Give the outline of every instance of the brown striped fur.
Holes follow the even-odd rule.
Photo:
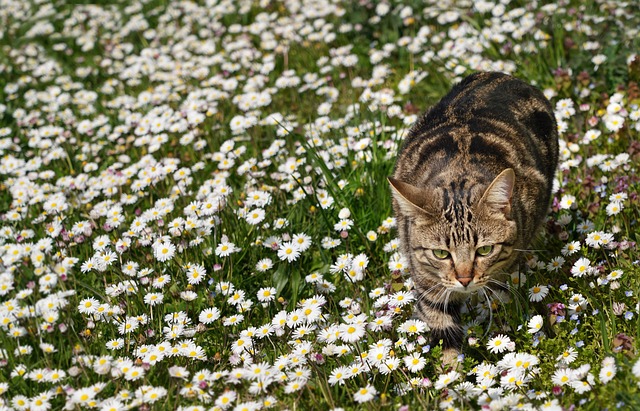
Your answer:
[[[409,267],[419,296],[415,314],[430,326],[433,342],[443,341],[446,362],[451,362],[460,351],[463,337],[458,310],[467,295],[493,284],[499,284],[516,262],[519,250],[525,249],[534,236],[547,211],[558,158],[558,137],[554,114],[549,102],[539,90],[513,77],[499,73],[476,73],[466,78],[413,125],[398,156],[393,176],[389,180],[392,186],[394,213],[397,218],[402,250],[409,261]],[[450,254],[445,258],[437,258],[433,250],[443,250]],[[493,246],[491,252],[483,257],[479,252],[488,250],[482,246]]]

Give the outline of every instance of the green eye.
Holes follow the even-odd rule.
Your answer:
[[[450,255],[450,253],[448,251],[440,249],[435,249],[437,250],[433,250],[433,253],[436,258],[441,259],[445,259],[449,257]]]
[[[486,256],[490,254],[493,250],[494,245],[487,245],[485,246],[479,247],[476,251],[476,253],[480,256]]]

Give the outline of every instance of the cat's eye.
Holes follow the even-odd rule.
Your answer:
[[[493,250],[494,246],[492,245],[484,245],[486,246],[479,247],[476,251],[476,253],[480,256],[486,256],[490,254]]]
[[[433,252],[434,256],[439,259],[445,259],[449,257],[450,255],[450,253],[448,251],[440,249],[434,249]]]

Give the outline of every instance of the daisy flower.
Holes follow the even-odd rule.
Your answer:
[[[332,371],[328,380],[330,385],[336,385],[334,384],[344,385],[345,382],[351,375],[349,367],[345,366],[340,366]]]
[[[273,266],[273,261],[269,258],[265,258],[260,260],[256,263],[256,270],[260,272],[265,272],[272,268]]]
[[[526,282],[526,276],[525,274],[518,271],[517,271],[510,274],[510,278],[511,282],[514,286],[519,287]]]
[[[317,283],[323,280],[323,278],[322,274],[315,272],[310,274],[305,277],[305,281],[308,283]]]
[[[425,367],[426,363],[426,359],[416,352],[411,354],[404,357],[403,360],[405,365],[410,372],[419,372]]]
[[[457,380],[461,377],[461,374],[455,371],[450,372],[439,376],[438,380],[435,382],[434,387],[435,389],[440,390],[446,387]]]
[[[550,289],[546,286],[542,285],[537,285],[529,289],[529,297],[530,301],[535,302],[539,302],[543,300],[547,295]]]
[[[365,332],[365,326],[361,324],[348,323],[350,324],[341,324],[339,327],[341,341],[342,340],[347,343],[350,343],[358,341],[364,336]]]
[[[595,129],[591,129],[584,133],[585,134],[582,141],[585,145],[586,144],[595,140],[601,135],[601,131]]]
[[[230,316],[225,318],[223,322],[223,326],[228,326],[235,325],[240,323],[244,320],[244,316],[242,314],[238,314],[236,315]]]
[[[122,348],[124,345],[124,339],[122,338],[116,338],[118,339],[113,339],[107,342],[106,344],[106,348],[110,350],[116,350]]]
[[[577,357],[577,352],[574,347],[570,347],[567,349],[555,359],[558,361],[560,361],[566,364],[569,364],[573,362]]]
[[[277,218],[273,223],[273,227],[276,229],[281,229],[286,227],[289,225],[289,221],[285,218]]]
[[[574,241],[567,244],[563,247],[561,251],[562,255],[567,256],[571,255],[579,251],[580,249],[580,242],[578,241]]]
[[[204,267],[200,265],[196,264],[190,266],[186,274],[187,278],[187,282],[192,285],[198,284],[206,278],[206,271]]]
[[[415,334],[420,334],[424,332],[428,329],[427,324],[422,321],[418,319],[410,319],[401,324],[398,328],[398,332],[405,333],[410,335]]]
[[[389,304],[395,307],[401,307],[414,301],[415,299],[413,293],[405,291],[400,291],[395,293],[390,296]]]
[[[97,309],[100,304],[98,300],[92,297],[81,300],[78,306],[78,311],[83,314],[93,314],[97,312]]]
[[[575,377],[573,371],[567,368],[559,369],[555,371],[551,379],[554,384],[560,386],[570,384],[575,381]]]
[[[265,212],[262,208],[257,208],[247,213],[246,217],[245,215],[245,220],[251,225],[256,225],[263,221],[265,218]]]
[[[556,256],[546,265],[546,269],[551,272],[556,272],[561,268],[565,261],[565,259],[564,258],[560,256]]]
[[[571,274],[575,277],[581,277],[590,272],[590,260],[584,257],[582,257],[575,262],[571,270]]]
[[[570,209],[575,202],[576,200],[575,196],[567,194],[566,194],[562,196],[560,203],[560,208],[563,209]]]
[[[495,353],[501,353],[507,350],[512,351],[514,347],[513,348],[513,343],[510,338],[504,335],[500,334],[490,340],[487,344],[487,348],[490,352]]]
[[[607,275],[607,279],[610,280],[615,280],[619,279],[623,275],[623,271],[619,269],[615,270],[614,270],[609,274]]]
[[[360,255],[355,256],[352,261],[351,264],[351,268],[356,271],[358,272],[362,272],[367,267],[369,260],[366,255],[362,254],[358,254]]]
[[[608,357],[603,360],[603,366],[600,371],[599,376],[600,381],[604,384],[606,384],[612,380],[615,377],[617,370],[615,363],[612,359],[612,357]]]
[[[311,237],[304,233],[300,233],[292,236],[292,243],[296,244],[299,251],[302,252],[306,251],[311,245],[312,243]]]
[[[223,239],[218,245],[215,250],[215,255],[219,257],[225,257],[235,252],[240,251],[240,248],[237,247],[232,243],[225,239]]]
[[[163,301],[164,295],[161,293],[147,293],[144,297],[144,302],[149,305],[154,306],[162,303]]]
[[[171,242],[160,242],[153,245],[154,256],[158,261],[163,262],[170,260],[174,256],[176,248]]]
[[[342,219],[337,223],[334,226],[334,230],[339,232],[344,231],[348,231],[353,225],[353,220],[346,218],[347,219]]]
[[[245,292],[242,290],[236,290],[233,294],[232,293],[226,301],[230,304],[238,305],[242,304],[245,300]]]
[[[406,258],[399,253],[393,253],[389,261],[388,266],[391,271],[403,271],[407,269],[408,269],[408,262]]]
[[[607,215],[610,216],[615,215],[620,213],[620,211],[624,208],[622,202],[618,201],[613,201],[607,205],[606,210]]]
[[[354,394],[354,400],[359,403],[362,403],[367,402],[371,400],[376,396],[377,392],[377,390],[370,384],[369,384],[365,387],[361,388],[355,393]]]
[[[385,244],[384,248],[383,246],[383,251],[390,253],[398,250],[400,246],[399,243],[399,239],[395,238],[397,239],[394,239]]]
[[[604,122],[605,126],[608,130],[612,132],[616,132],[622,128],[624,124],[625,118],[617,114],[609,114],[604,117]]]
[[[257,297],[259,301],[265,303],[274,300],[277,292],[275,288],[271,287],[266,287],[260,289],[257,294]]]
[[[594,223],[589,220],[584,220],[576,227],[577,231],[581,234],[586,234],[594,230],[595,226]]]
[[[324,237],[321,243],[321,246],[326,249],[331,249],[336,247],[340,245],[341,241],[340,239],[335,239],[328,237]]]
[[[400,358],[396,357],[388,357],[385,361],[377,366],[377,367],[381,374],[386,375],[399,368],[401,362]]]
[[[205,309],[200,313],[198,318],[201,323],[206,324],[210,324],[220,318],[221,313],[219,309],[215,307]]]
[[[283,242],[280,246],[278,250],[278,256],[282,261],[287,260],[288,262],[292,262],[296,260],[300,255],[300,251],[296,243],[289,241],[287,242]]]
[[[592,388],[588,381],[574,381],[570,383],[571,389],[572,387],[577,394],[582,394],[591,390]]]
[[[540,315],[536,315],[529,320],[528,325],[528,332],[532,334],[535,334],[536,332],[540,331],[543,325],[543,317]]]
[[[614,202],[621,202],[625,201],[628,197],[628,195],[624,192],[620,192],[612,194],[609,197],[609,201]]]
[[[379,331],[381,330],[390,328],[392,325],[392,317],[388,315],[384,315],[374,319],[367,326],[370,330],[375,331]]]
[[[604,234],[603,232],[599,231],[593,231],[586,236],[585,243],[589,246],[598,249],[602,243],[602,238]]]
[[[368,351],[366,359],[370,361],[376,366],[381,364],[389,357],[390,348],[386,346],[374,346]]]
[[[169,275],[168,274],[164,274],[154,279],[151,285],[154,288],[161,289],[168,285],[171,281],[171,279]]]

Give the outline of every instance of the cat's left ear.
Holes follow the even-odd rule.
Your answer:
[[[511,201],[515,180],[515,174],[513,169],[509,168],[500,173],[487,188],[480,201],[481,204],[496,211],[501,212],[506,216],[510,216],[511,206]]]

